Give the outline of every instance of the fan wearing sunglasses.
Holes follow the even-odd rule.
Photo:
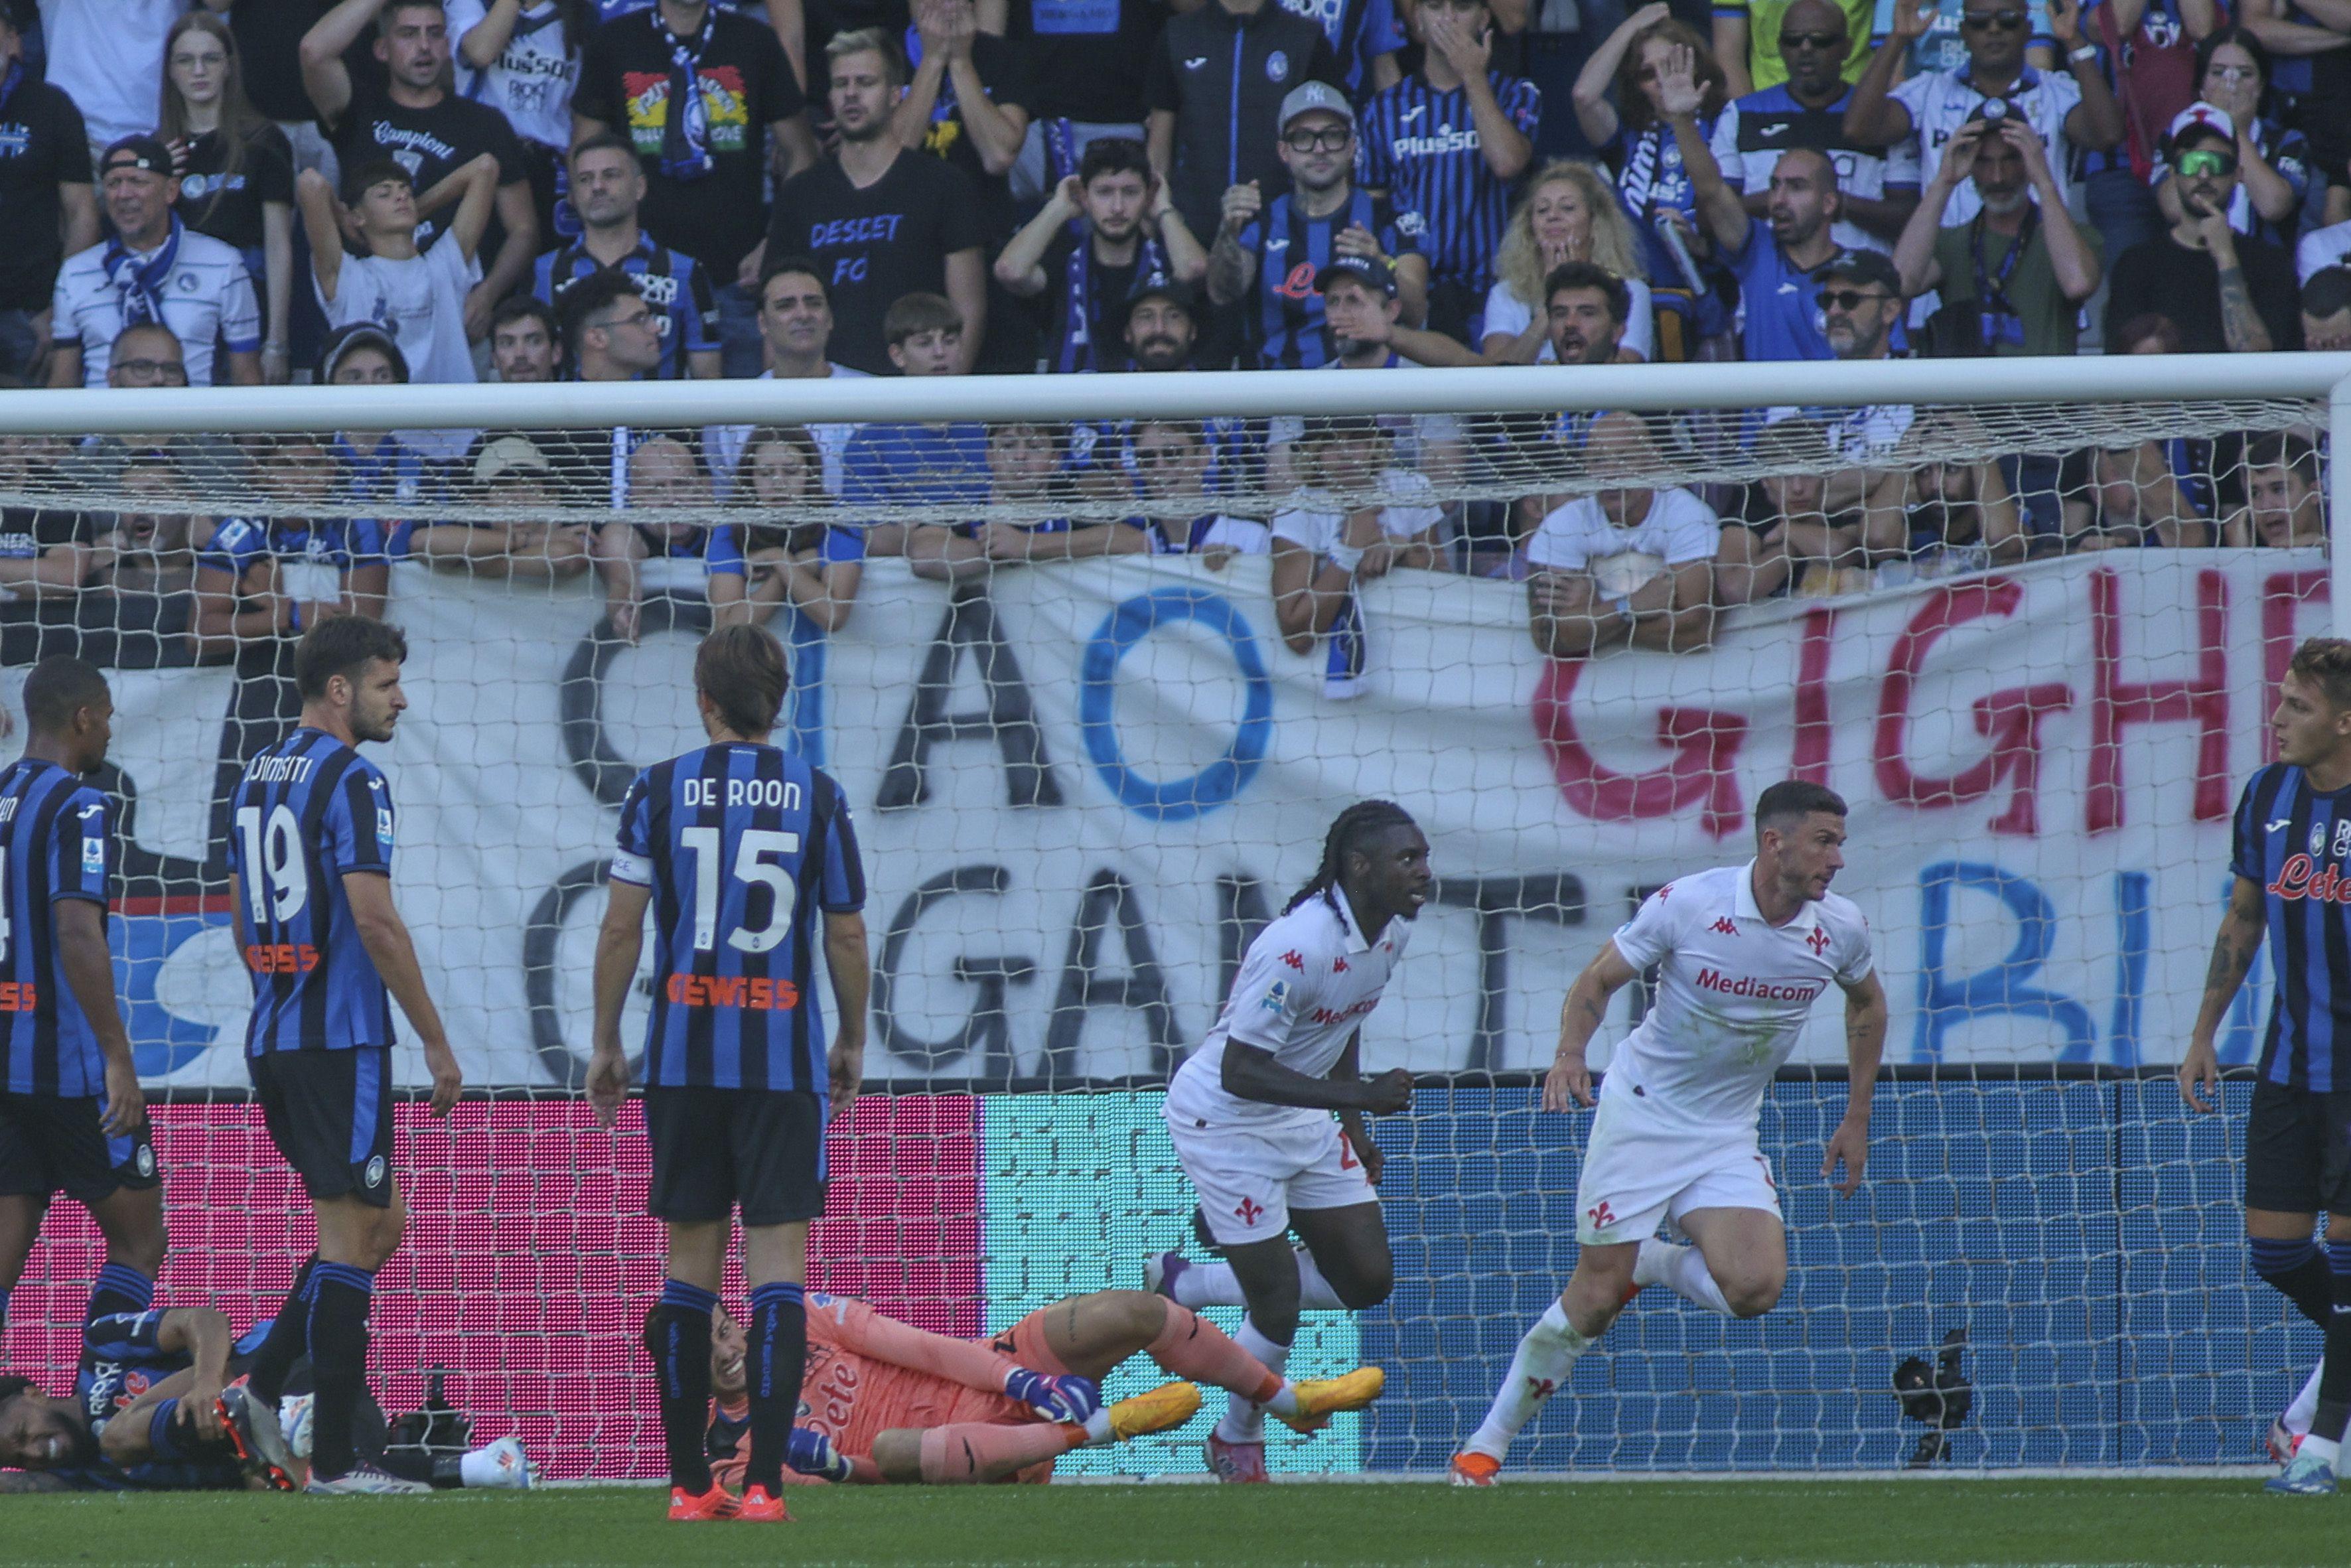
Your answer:
[[[2172,184],[2180,214],[2166,233],[2128,250],[2115,264],[2106,312],[2110,342],[2119,323],[2158,310],[2177,324],[2182,352],[2259,352],[2303,348],[2297,286],[2293,264],[2282,248],[2233,232],[2229,214],[2241,177],[2236,126],[2225,110],[2196,102],[2174,118],[2166,141]]]
[[[2062,193],[2070,193],[2067,172],[2076,148],[2105,152],[2121,143],[2125,131],[2124,114],[2100,68],[2096,47],[2084,40],[2082,0],[2047,0],[2048,32],[2066,65],[2066,72],[2036,70],[2026,60],[2032,21],[2023,0],[1964,0],[1959,26],[1967,57],[1957,68],[1921,71],[1895,86],[1907,47],[1933,25],[1925,0],[1896,0],[1891,32],[1857,84],[1844,118],[1844,135],[1858,146],[1890,147],[1908,140],[1917,142],[1922,170],[1932,172],[1950,139],[1991,99],[2023,118],[2042,141]],[[1972,220],[1980,204],[1971,182],[1956,185],[1939,222],[1947,225]]]

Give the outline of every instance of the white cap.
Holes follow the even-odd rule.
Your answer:
[[[2200,128],[2215,133],[2232,142],[2236,140],[2237,131],[2231,116],[2226,111],[2207,102],[2198,101],[2179,111],[2171,120],[2167,134],[2167,144],[2174,144],[2188,131]]]

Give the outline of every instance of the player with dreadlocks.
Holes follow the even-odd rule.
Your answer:
[[[1234,1340],[1275,1374],[1285,1366],[1301,1307],[1361,1311],[1386,1300],[1393,1283],[1393,1260],[1374,1189],[1382,1161],[1364,1117],[1405,1111],[1411,1102],[1411,1074],[1398,1067],[1365,1082],[1359,1073],[1360,1023],[1375,1009],[1405,944],[1406,927],[1434,894],[1427,841],[1410,815],[1388,800],[1364,800],[1346,808],[1329,828],[1317,873],[1250,946],[1220,1016],[1202,1045],[1174,1075],[1164,1111],[1176,1153],[1199,1195],[1201,1218],[1226,1261],[1203,1265],[1164,1254],[1146,1270],[1151,1286],[1185,1306],[1245,1305],[1249,1312]],[[1207,1442],[1207,1467],[1223,1481],[1265,1481],[1263,1406],[1237,1393]],[[1293,1228],[1305,1248],[1292,1251]]]

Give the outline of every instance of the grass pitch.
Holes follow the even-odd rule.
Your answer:
[[[1524,1484],[1473,1493],[1429,1484],[832,1490],[793,1494],[795,1525],[667,1525],[664,1493],[648,1489],[568,1489],[533,1493],[450,1493],[418,1499],[321,1499],[245,1494],[0,1498],[0,1560],[10,1563],[183,1564],[689,1564],[776,1563],[914,1568],[955,1564],[1179,1565],[1238,1568],[1277,1565],[1716,1564],[2317,1564],[2351,1563],[2351,1499],[2269,1498],[2255,1479],[2019,1480]]]

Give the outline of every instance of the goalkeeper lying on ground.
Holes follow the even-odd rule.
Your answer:
[[[1059,1456],[1078,1447],[1123,1440],[1178,1426],[1197,1411],[1201,1396],[1191,1381],[1176,1381],[1102,1408],[1098,1384],[1109,1372],[1135,1354],[1147,1354],[1164,1371],[1259,1400],[1277,1418],[1301,1431],[1317,1430],[1332,1414],[1364,1408],[1384,1386],[1379,1368],[1359,1368],[1336,1378],[1292,1383],[1266,1366],[1192,1311],[1145,1291],[1109,1291],[1055,1301],[989,1339],[966,1340],[932,1333],[890,1319],[863,1302],[810,1291],[807,1296],[809,1352],[799,1416],[789,1440],[789,1463],[802,1479],[867,1483],[1044,1482]],[[748,1448],[744,1331],[723,1312],[714,1326],[714,1416],[708,1438],[714,1477],[738,1487]]]
[[[280,1427],[277,1414],[249,1396],[242,1373],[272,1326],[266,1319],[239,1338],[224,1312],[204,1307],[99,1313],[88,1321],[70,1397],[52,1396],[26,1377],[0,1375],[0,1493],[91,1490],[299,1490],[307,1478],[308,1394],[289,1394],[286,1403],[292,1439]],[[382,1452],[377,1463],[423,1487],[528,1487],[535,1477],[517,1440],[508,1437],[470,1453],[431,1456],[416,1450]],[[363,1455],[384,1448],[386,1426],[381,1411],[364,1396],[355,1415],[355,1445]],[[303,1386],[308,1368],[298,1361],[288,1385]]]

